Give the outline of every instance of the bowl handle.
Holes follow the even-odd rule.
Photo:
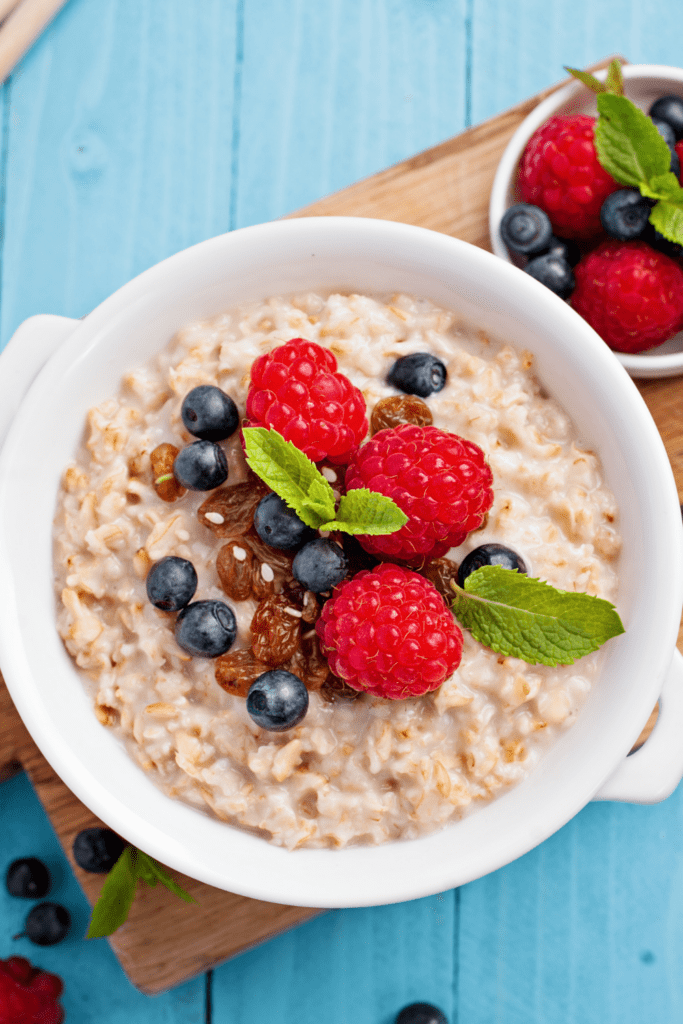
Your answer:
[[[0,357],[0,447],[4,441],[15,413],[34,379],[57,347],[79,324],[79,320],[53,315],[35,315],[22,322],[9,340]]]
[[[618,801],[645,804],[657,803],[668,797],[674,790],[683,776],[683,655],[676,649],[666,676],[659,700],[659,713],[654,729],[644,744],[634,753],[627,756],[604,784],[593,799],[600,801]]]

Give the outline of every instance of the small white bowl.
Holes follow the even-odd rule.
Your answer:
[[[500,223],[507,208],[520,200],[516,187],[516,182],[519,162],[528,141],[536,129],[556,114],[567,115],[580,113],[597,116],[596,95],[578,81],[573,81],[552,94],[539,104],[524,120],[510,140],[502,156],[494,179],[489,206],[489,227],[493,252],[501,258],[514,263],[500,234]],[[647,113],[655,100],[664,95],[677,95],[683,98],[683,69],[657,65],[627,65],[622,68],[626,96]],[[672,338],[643,354],[613,353],[633,378],[651,378],[683,375],[683,330]],[[595,72],[597,78],[604,80],[607,70]]]
[[[0,429],[11,424],[0,454],[0,665],[15,704],[39,748],[70,789],[108,825],[164,864],[211,885],[266,901],[304,906],[335,907],[397,902],[443,891],[503,866],[552,834],[593,798],[654,802],[668,796],[683,775],[683,661],[674,654],[683,598],[683,534],[675,483],[661,438],[637,388],[597,336],[573,310],[528,275],[474,246],[427,229],[361,218],[303,218],[242,229],[182,251],[128,283],[80,322],[37,316],[21,327],[0,358]],[[373,294],[405,291],[454,309],[487,332],[533,352],[539,381],[570,412],[583,442],[600,454],[606,479],[620,506],[621,555],[618,606],[627,631],[606,645],[600,676],[579,716],[520,785],[457,823],[419,840],[337,850],[304,849],[291,852],[225,824],[165,795],[133,761],[117,738],[97,721],[82,681],[56,630],[52,541],[53,515],[62,473],[82,437],[87,410],[115,392],[124,373],[156,354],[182,326],[245,302],[317,288]],[[662,711],[652,736],[636,754],[626,757],[658,697]],[[47,334],[56,339],[55,353],[41,366],[48,354]]]

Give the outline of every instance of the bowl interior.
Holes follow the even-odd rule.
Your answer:
[[[502,239],[499,228],[505,209],[521,200],[516,185],[519,162],[527,142],[536,129],[555,114],[568,115],[579,113],[597,117],[596,95],[577,81],[558,90],[536,107],[515,132],[504,152],[497,170],[491,195],[489,214],[489,225],[493,251],[497,256],[510,262],[515,262]],[[683,99],[683,69],[654,65],[625,65],[622,70],[625,82],[625,93],[636,105],[647,112],[655,100],[664,95],[677,95]],[[642,378],[671,376],[683,373],[683,330],[674,337],[643,354],[613,353],[633,377]],[[606,76],[606,70],[596,72],[596,76],[603,81]]]
[[[507,863],[555,831],[588,801],[630,748],[656,699],[674,646],[682,602],[680,575],[680,516],[673,478],[659,435],[634,385],[600,340],[570,308],[519,270],[474,247],[427,230],[393,223],[346,218],[290,220],[234,232],[180,253],[132,281],[87,317],[47,364],[24,400],[0,457],[0,662],[16,705],[43,753],[76,795],[113,828],[167,865],[215,886],[264,900],[309,906],[351,906],[405,900],[453,887]],[[86,410],[115,392],[122,375],[163,347],[179,327],[244,301],[317,288],[369,293],[407,291],[459,311],[487,332],[534,352],[539,378],[571,415],[582,441],[600,453],[606,477],[620,504],[624,553],[621,560],[619,610],[628,632],[605,645],[602,675],[582,714],[523,784],[458,823],[422,840],[338,851],[285,851],[165,797],[130,759],[116,739],[96,721],[81,681],[55,630],[51,540],[53,510],[62,472],[81,438]]]

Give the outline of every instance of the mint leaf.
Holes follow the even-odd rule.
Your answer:
[[[558,590],[542,581],[496,565],[481,567],[465,579],[464,590],[453,583],[456,595],[452,605],[453,614],[479,642],[504,655],[519,658],[533,664],[539,663],[547,665],[573,664],[575,660],[598,649],[605,641],[624,632],[624,626],[611,602],[585,594]]]
[[[175,895],[189,903],[196,903],[195,899],[176,882],[159,862],[139,850],[137,856],[139,874],[152,888],[159,882]]]
[[[135,894],[138,877],[135,864],[134,848],[129,846],[124,849],[114,866],[108,873],[99,897],[94,906],[86,938],[97,938],[110,935],[126,921]]]
[[[669,240],[681,244],[683,240],[683,189],[680,189],[680,196],[670,199],[663,199],[653,208],[649,219],[656,230]]]
[[[607,92],[607,85],[591,74],[565,65],[564,70],[580,81],[593,92],[597,94]]]
[[[317,469],[314,463],[292,443],[287,441],[276,431],[261,427],[243,429],[246,452],[246,461],[255,473],[296,512],[310,528],[319,529],[322,523],[334,518],[335,510],[334,494],[329,483]]]
[[[335,519],[320,527],[326,530],[334,530],[354,534],[376,535],[393,533],[407,523],[408,518],[390,497],[361,487],[350,491],[341,498]]]
[[[650,186],[653,179],[670,171],[671,154],[668,146],[650,119],[626,97],[603,93],[596,98],[600,116],[596,124],[595,142],[598,158],[604,169],[621,184],[642,189],[641,185]],[[659,199],[658,194],[644,193]]]
[[[605,83],[606,91],[618,95],[624,95],[624,84],[621,63],[616,57],[609,65]]]

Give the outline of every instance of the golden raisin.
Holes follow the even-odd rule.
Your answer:
[[[457,579],[459,564],[445,557],[431,560],[418,571],[431,582],[448,603],[455,597],[451,583]]]
[[[157,494],[163,501],[172,502],[186,493],[186,489],[180,485],[173,475],[173,465],[176,457],[179,453],[179,448],[169,443],[162,443],[151,452],[150,456],[153,478],[153,485]]]
[[[404,423],[410,423],[420,426],[427,426],[433,423],[432,413],[424,401],[415,395],[396,395],[380,399],[376,404],[371,415],[370,426],[371,436],[384,428],[392,428]]]
[[[214,491],[198,508],[197,513],[200,522],[211,530],[217,537],[221,538],[244,535],[251,528],[255,510],[260,501],[268,492],[266,485],[252,473],[250,479],[244,482],[220,488]]]
[[[361,691],[355,689],[351,687],[342,679],[332,674],[331,673],[323,684],[320,691],[322,697],[327,701],[332,703],[340,699],[356,699],[361,696]]]
[[[217,556],[216,567],[221,584],[227,596],[236,601],[244,601],[254,596],[253,589],[253,554],[247,544],[241,543],[241,540],[232,540],[220,548]]]
[[[330,674],[328,663],[321,651],[317,635],[313,629],[310,632],[301,637],[300,645],[288,663],[283,667],[301,679],[310,691],[319,690],[323,685]]]
[[[285,595],[292,606],[302,612],[302,622],[309,624],[313,624],[319,616],[320,612],[320,606],[314,593],[305,589],[299,582],[292,578],[286,578],[283,584],[281,592]]]
[[[254,614],[251,625],[252,639],[252,650],[255,657],[271,666],[277,666],[290,659],[299,646],[301,617],[299,612],[290,605],[284,595],[274,594],[261,600]]]
[[[260,675],[269,670],[269,666],[258,660],[251,650],[244,649],[224,654],[216,660],[215,671],[216,682],[227,692],[237,696],[246,697],[249,689],[252,684]]]

